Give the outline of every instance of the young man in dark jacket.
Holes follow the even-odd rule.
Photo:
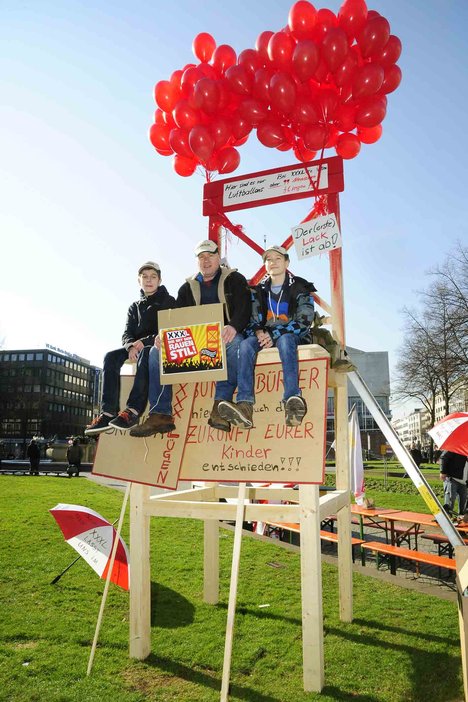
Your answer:
[[[122,338],[122,348],[107,353],[104,359],[101,414],[85,429],[85,435],[95,435],[112,427],[126,430],[138,423],[138,417],[145,409],[148,393],[148,355],[158,331],[158,311],[169,309],[175,306],[175,300],[161,283],[161,271],[159,265],[152,261],[147,261],[138,269],[138,280],[141,290],[140,299],[132,304],[128,310],[126,326]],[[137,369],[132,390],[129,396],[126,409],[119,413],[120,380],[120,369],[127,359],[137,362]]]
[[[237,403],[222,400],[219,406],[219,414],[233,425],[248,428],[253,427],[254,379],[256,357],[260,350],[274,347],[278,349],[283,369],[285,420],[287,426],[299,426],[308,409],[298,384],[298,366],[297,345],[311,343],[310,326],[314,317],[314,306],[312,294],[315,290],[314,285],[302,278],[292,276],[288,270],[289,256],[286,250],[280,246],[272,246],[264,252],[263,258],[268,276],[267,280],[254,288],[253,295],[252,319],[246,331],[247,337],[240,346],[239,358]]]
[[[441,456],[440,461],[441,466],[440,471],[440,479],[444,481],[444,508],[451,514],[454,508],[457,496],[458,496],[459,515],[465,514],[467,495],[468,457],[451,451],[444,451]]]
[[[218,407],[221,400],[231,400],[237,385],[237,365],[239,348],[243,338],[242,333],[249,321],[251,312],[251,298],[247,280],[239,273],[222,265],[216,241],[202,240],[195,249],[199,272],[189,278],[179,289],[176,306],[181,307],[218,303],[224,303],[224,325],[222,334],[226,349],[227,381],[217,381],[214,404],[208,422],[210,426],[225,431],[230,431],[230,423],[219,416]],[[168,385],[161,385],[159,373],[159,338],[156,338],[154,347],[149,352],[149,397],[150,409],[148,418],[144,423],[130,430],[131,436],[143,437],[172,431],[175,427],[172,415],[172,387]]]

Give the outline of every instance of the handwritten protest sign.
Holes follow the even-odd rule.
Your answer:
[[[196,382],[202,376],[215,380],[225,380],[227,376],[224,347],[221,336],[222,330],[223,308],[221,304],[212,304],[193,307],[162,311],[158,314],[159,332],[161,342],[160,365],[162,384],[168,384],[184,382]]]
[[[100,435],[93,473],[135,482],[176,489],[178,480],[198,480],[218,482],[236,482],[240,481],[282,483],[287,482],[320,484],[324,479],[328,366],[328,355],[321,346],[307,345],[298,348],[299,362],[299,384],[308,409],[301,425],[296,427],[286,427],[282,402],[283,390],[282,366],[276,348],[259,352],[255,378],[256,403],[254,407],[254,427],[248,430],[234,427],[228,432],[218,431],[207,424],[213,404],[216,383],[212,381],[174,385],[173,408],[176,429],[169,434],[151,436],[144,439],[131,437],[128,432],[117,431]],[[121,397],[124,406],[133,378],[122,378],[124,386]]]
[[[299,349],[300,364],[299,384],[308,409],[301,426],[287,427],[285,423],[284,409],[281,401],[284,392],[282,368],[276,349],[262,351],[258,357],[255,381],[256,401],[253,415],[254,427],[250,429],[232,428],[229,433],[214,429],[207,424],[215,393],[215,383],[197,383],[179,479],[224,482],[248,481],[252,482],[265,481],[275,483],[291,482],[302,483],[321,483],[324,476],[324,466],[326,427],[327,374],[328,370],[327,354],[321,347],[307,346]]]
[[[101,433],[92,472],[94,474],[170,489],[177,489],[182,454],[193,402],[194,384],[174,384],[173,391],[173,412],[176,428],[173,432],[163,435],[159,434],[145,439],[130,436],[129,432],[116,429],[109,433]],[[133,384],[134,376],[122,376],[121,381],[121,407],[125,407],[126,400]]]
[[[299,259],[302,259],[328,252],[342,246],[342,242],[340,230],[334,212],[300,224],[292,228],[292,235],[296,251]]]
[[[281,198],[287,195],[309,192],[314,192],[315,188],[324,189],[328,187],[328,164],[324,162],[319,166],[313,166],[306,169],[300,166],[292,170],[288,169],[283,172],[268,173],[261,176],[225,183],[223,190],[223,206],[243,203]]]

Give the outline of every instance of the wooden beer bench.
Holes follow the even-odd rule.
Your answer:
[[[288,531],[292,533],[300,534],[300,523],[276,522],[266,522],[267,529],[276,529],[282,532]],[[332,532],[325,530],[320,530],[320,536],[321,540],[337,544],[338,542],[338,535],[336,532]],[[353,563],[355,559],[355,547],[361,546],[365,542],[361,539],[352,537],[351,540]]]
[[[377,569],[379,566],[379,555],[390,556],[390,569],[392,574],[396,575],[397,564],[396,559],[398,558],[414,562],[418,565],[425,564],[438,567],[440,577],[440,569],[445,568],[451,571],[456,571],[456,564],[454,560],[443,556],[420,551],[413,550],[375,541],[362,543],[362,549],[376,553]],[[418,567],[416,572],[419,573]]]

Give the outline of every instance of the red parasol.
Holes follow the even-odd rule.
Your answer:
[[[428,432],[440,450],[448,450],[463,455],[468,455],[468,412],[456,412],[448,415],[434,425]]]
[[[114,542],[117,532],[111,524],[95,511],[83,506],[67,504],[59,504],[50,511],[60,528],[66,540],[87,562],[101,578],[106,579]],[[120,538],[118,543],[110,580],[124,589],[129,590],[129,560],[128,551],[124,541]]]

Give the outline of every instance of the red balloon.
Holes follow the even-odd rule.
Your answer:
[[[378,61],[384,68],[396,63],[401,55],[402,47],[400,39],[394,35],[390,35],[388,41],[381,51],[372,55],[372,61]]]
[[[338,87],[341,87],[353,80],[356,71],[358,66],[358,60],[354,51],[350,50],[342,64],[334,71],[333,76],[335,83]]]
[[[268,30],[263,32],[257,37],[256,44],[256,49],[259,55],[260,60],[264,62],[269,62],[268,51],[268,46],[270,39],[274,33]]]
[[[349,47],[346,33],[343,29],[336,27],[329,30],[323,40],[321,47],[321,53],[327,65],[331,71],[335,71],[344,61],[348,53]]]
[[[366,58],[373,54],[381,51],[387,43],[390,35],[390,26],[387,20],[383,17],[376,17],[367,21],[357,37],[357,42],[363,57]]]
[[[183,72],[180,83],[181,87],[182,95],[185,97],[189,97],[192,93],[195,85],[200,79],[204,77],[200,71],[198,67],[190,66]]]
[[[253,127],[256,127],[264,119],[268,116],[268,108],[261,102],[255,99],[247,98],[240,103],[238,110],[239,115]]]
[[[196,125],[190,130],[189,137],[189,144],[194,154],[202,163],[206,163],[212,155],[214,148],[214,141],[208,128],[202,125]]]
[[[276,149],[282,152],[287,152],[285,151],[291,150],[292,146],[288,143],[284,143],[280,145],[279,145],[275,148],[278,148]]]
[[[176,70],[172,73],[170,78],[170,82],[176,89],[180,89],[181,79],[184,71],[180,69]]]
[[[291,36],[282,31],[280,31],[271,36],[268,46],[268,55],[275,68],[279,69],[288,70],[291,64],[294,47],[294,41]]]
[[[339,135],[339,131],[334,125],[330,126],[328,132],[328,137],[325,146],[325,148],[330,148],[336,146],[337,140]]]
[[[173,161],[173,168],[175,172],[179,175],[183,177],[187,177],[192,175],[196,169],[197,163],[193,158],[189,158],[175,154]]]
[[[154,120],[156,125],[161,124],[165,124],[163,111],[159,108],[157,108],[155,112]]]
[[[343,28],[350,37],[356,37],[365,24],[368,12],[365,0],[345,0],[338,13],[338,20],[339,26]]]
[[[326,127],[322,125],[311,125],[304,128],[302,135],[305,146],[310,150],[317,151],[325,147],[328,137],[328,131]]]
[[[243,67],[249,76],[253,76],[258,69],[261,68],[262,63],[257,51],[253,49],[246,49],[239,54],[238,59],[238,65]]]
[[[398,65],[391,65],[384,69],[384,79],[381,88],[381,92],[388,94],[394,91],[400,85],[402,77],[402,72]]]
[[[231,66],[235,65],[237,58],[236,53],[233,48],[229,45],[223,44],[216,48],[213,54],[213,58],[212,62],[215,68],[222,74]]]
[[[197,35],[194,39],[192,45],[192,50],[194,54],[199,61],[206,62],[210,61],[211,58],[216,47],[216,43],[212,35],[208,33],[202,32]]]
[[[336,151],[338,155],[345,159],[351,159],[358,155],[360,151],[361,145],[359,139],[355,134],[346,133],[338,136],[336,147]]]
[[[258,125],[257,132],[257,137],[264,146],[271,148],[275,148],[284,143],[285,138],[281,122],[273,119],[268,119],[263,121]]]
[[[318,9],[316,25],[313,32],[312,37],[318,44],[321,44],[324,38],[330,29],[337,26],[337,17],[332,11],[326,8]]]
[[[220,89],[217,81],[207,78],[201,78],[195,85],[193,95],[193,99],[191,103],[196,107],[203,110],[209,114],[214,113],[219,108],[220,96]]]
[[[356,106],[352,104],[343,104],[339,106],[335,115],[335,124],[339,130],[345,132],[352,131],[356,126],[355,115],[356,117]]]
[[[228,145],[233,146],[237,146],[235,147],[242,145],[247,142],[247,141],[249,137],[248,135],[240,139],[231,140],[230,144]]]
[[[319,122],[321,115],[321,108],[319,107],[317,102],[310,97],[308,98],[302,97],[297,99],[295,106],[291,114],[291,121],[300,124],[310,124]]]
[[[324,122],[331,123],[334,118],[340,101],[337,92],[336,92],[330,88],[323,88],[318,92],[317,96],[319,107],[321,111],[321,116]]]
[[[169,81],[161,80],[156,84],[154,94],[156,103],[161,110],[168,112],[172,111],[173,108],[179,98],[179,91]]]
[[[149,138],[153,146],[158,150],[169,151],[167,152],[172,153],[172,149],[169,142],[170,128],[166,125],[154,124],[150,127],[149,134]]]
[[[354,77],[352,91],[353,98],[356,100],[375,94],[379,91],[382,86],[384,79],[384,70],[380,65],[373,63],[367,63],[357,69]]]
[[[356,125],[359,127],[374,127],[382,122],[386,114],[386,100],[384,96],[373,96],[360,102],[360,103],[356,111]]]
[[[256,99],[261,100],[269,104],[270,100],[270,82],[273,75],[273,70],[268,68],[261,68],[256,71],[254,78],[254,82],[252,90],[252,94]]]
[[[306,147],[300,138],[293,147],[293,151],[295,156],[299,161],[304,162],[312,161],[316,156],[316,151],[308,149]]]
[[[190,106],[187,100],[179,100],[173,111],[173,117],[177,126],[181,128],[185,128],[189,130],[197,124],[199,120],[199,116],[196,110]]]
[[[165,124],[167,125],[172,129],[177,127],[171,112],[164,112],[163,115],[163,119]]]
[[[279,72],[274,74],[270,82],[270,101],[273,108],[283,113],[288,114],[293,110],[296,97],[296,87],[293,79],[287,73]]]
[[[226,146],[231,137],[232,132],[231,129],[231,125],[228,119],[220,117],[214,119],[209,128],[213,138],[214,144],[214,149],[216,150]]]
[[[203,77],[209,78],[213,80],[218,80],[219,76],[217,70],[209,63],[204,62],[199,64],[198,69],[200,76],[200,78]]]
[[[359,127],[357,131],[357,135],[361,142],[367,144],[371,144],[377,142],[380,138],[382,134],[382,125],[378,125],[370,128]]]
[[[238,151],[233,147],[227,147],[220,150],[217,157],[217,169],[221,174],[233,172],[239,166],[240,162],[240,155]]]
[[[299,80],[304,81],[312,78],[318,66],[320,58],[319,50],[317,44],[311,40],[304,40],[299,42],[298,43],[293,52],[292,61],[295,73]]]
[[[317,20],[317,11],[313,4],[304,0],[299,0],[290,8],[288,19],[288,25],[290,29],[298,39],[303,39],[310,38]]]
[[[188,131],[180,128],[175,128],[170,131],[169,138],[169,143],[173,151],[177,154],[184,157],[189,158],[193,158],[193,153],[189,145],[189,135]]]
[[[321,57],[317,68],[314,75],[314,80],[320,83],[324,83],[326,79],[329,72],[328,66],[323,57]]]
[[[232,91],[240,95],[246,95],[250,94],[252,86],[252,79],[243,66],[237,65],[233,65],[226,70],[225,75],[227,81]]]
[[[236,140],[242,139],[248,136],[252,130],[252,126],[251,122],[247,120],[237,113],[232,116],[231,129],[233,138]]]

